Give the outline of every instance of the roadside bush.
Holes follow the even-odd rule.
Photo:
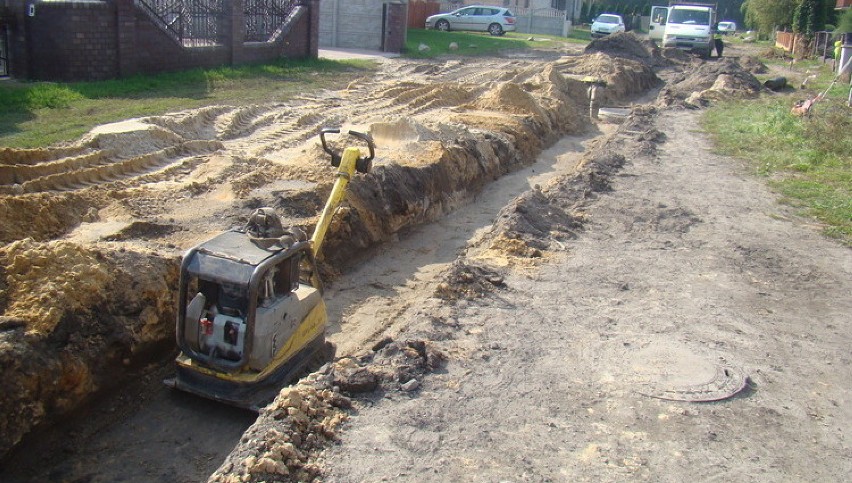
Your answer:
[[[843,33],[852,33],[852,9],[848,9],[838,18],[838,25],[836,31],[834,32],[838,34]]]
[[[0,112],[13,112],[25,110],[49,108],[68,108],[74,101],[84,98],[78,92],[55,83],[41,83],[37,84],[25,84],[8,89],[0,90],[0,107]]]

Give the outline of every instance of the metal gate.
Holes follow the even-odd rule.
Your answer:
[[[8,67],[9,52],[8,48],[9,44],[8,39],[8,30],[6,25],[0,24],[0,77],[9,77],[9,65]]]

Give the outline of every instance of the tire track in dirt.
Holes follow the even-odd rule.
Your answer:
[[[95,187],[110,188],[117,181],[128,181],[130,186],[157,183],[162,178],[149,175],[184,162],[186,158],[207,154],[224,149],[249,158],[299,146],[314,137],[318,126],[338,126],[344,123],[355,124],[396,117],[421,115],[437,109],[453,108],[470,102],[496,81],[517,81],[518,71],[529,66],[530,62],[513,61],[509,68],[495,79],[492,71],[481,66],[452,61],[435,64],[424,70],[422,64],[404,63],[390,72],[358,81],[342,96],[333,94],[305,96],[287,105],[259,105],[244,107],[215,106],[172,115],[148,117],[133,123],[123,122],[101,128],[75,146],[57,149],[22,150],[6,149],[0,152],[0,194],[13,195],[44,192],[77,190]],[[399,76],[407,76],[410,80],[400,83]],[[436,77],[442,82],[435,86]],[[228,143],[217,145],[216,140]]]

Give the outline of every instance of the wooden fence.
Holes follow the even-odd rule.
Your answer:
[[[835,36],[832,32],[822,31],[815,33],[813,39],[808,39],[802,35],[789,32],[776,32],[776,37],[775,46],[798,58],[815,57],[821,57],[825,59],[833,57],[833,53]]]
[[[426,19],[428,16],[440,13],[441,5],[438,1],[428,1],[414,0],[409,3],[408,8],[408,13],[407,26],[410,28],[424,28]]]
[[[792,52],[796,42],[796,34],[789,32],[780,32],[776,32],[775,47],[783,49],[787,52]]]

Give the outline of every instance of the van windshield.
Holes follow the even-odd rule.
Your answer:
[[[673,9],[670,13],[667,23],[698,25],[710,25],[710,14],[709,10],[676,9]]]

